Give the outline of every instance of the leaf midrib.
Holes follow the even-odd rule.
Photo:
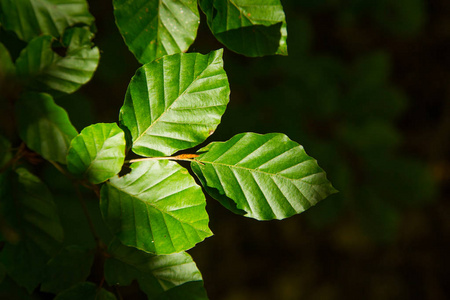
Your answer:
[[[271,173],[259,170],[260,169],[253,169],[241,166],[215,162],[199,160],[196,160],[196,162],[201,164],[204,163],[211,164],[212,166],[217,165],[227,167],[231,169],[231,168],[242,169],[252,173],[259,173],[272,177],[276,176],[290,181],[294,181],[298,180],[301,181],[308,177],[319,174],[320,172],[315,173],[299,178],[295,178],[295,179],[284,176],[282,174],[276,173]],[[306,161],[300,162],[302,163],[309,160],[304,160]]]
[[[143,201],[142,199],[135,195],[130,193],[123,189],[109,182],[109,186],[114,188],[119,191],[124,193],[132,197],[133,198],[145,203],[146,205],[150,206],[163,214],[167,214],[169,216],[173,218],[182,224],[185,224],[192,227],[193,228],[197,231],[200,231],[209,234],[209,232],[198,228],[193,226],[192,223],[189,223],[181,220],[167,211],[162,210],[158,207],[147,201]],[[201,221],[202,220],[198,220],[194,223]],[[202,204],[197,204],[199,205],[194,205],[197,206]],[[189,187],[190,188],[194,186]]]
[[[211,63],[207,65],[205,69],[190,83],[187,87],[170,105],[150,126],[134,140],[134,143],[136,143],[154,126],[167,112],[171,110],[173,105],[181,98],[185,95],[190,88],[203,74],[210,66],[214,63],[215,59]],[[145,72],[145,76],[147,79],[147,72]],[[195,58],[196,60],[198,54],[197,54]],[[137,119],[136,122],[138,122]]]

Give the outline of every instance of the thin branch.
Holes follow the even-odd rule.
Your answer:
[[[119,300],[123,300],[123,298],[121,294],[118,286],[116,285],[114,285],[116,293],[116,296],[117,294]]]
[[[83,180],[79,180],[79,179],[74,177],[73,175],[69,173],[62,167],[56,162],[51,160],[48,160],[55,168],[70,180],[74,182],[78,183],[87,188],[93,191],[95,191],[94,192],[98,198],[100,198],[99,189],[97,185],[89,183],[89,182]]]
[[[185,161],[198,161],[194,159],[200,155],[194,154],[181,154],[181,155],[170,157],[156,157],[142,158],[125,161],[125,163],[131,163],[143,161],[152,160],[166,160]]]
[[[48,162],[49,162],[60,172],[67,177],[72,180],[77,180],[69,173],[56,162],[51,160],[48,160]]]
[[[22,158],[25,153],[25,145],[22,141],[22,143],[19,147],[15,155],[7,162],[0,168],[0,173],[4,172],[6,170],[12,165],[13,165],[21,158]]]

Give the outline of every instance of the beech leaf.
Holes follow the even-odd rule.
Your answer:
[[[46,159],[55,161],[66,164],[66,155],[71,141],[78,133],[71,123],[66,111],[62,108],[54,103],[53,99],[50,95],[42,93],[25,93],[16,104],[16,113],[18,121],[19,132],[20,136],[27,146],[41,155]]]
[[[222,50],[218,50],[205,55],[194,53],[165,56],[139,68],[130,82],[120,114],[120,121],[130,131],[132,142],[132,150],[137,154],[145,156],[153,156],[170,155],[180,150],[191,148],[199,144],[212,134],[218,125],[229,101],[229,86],[226,74],[223,69]]]
[[[320,168],[315,160],[307,155],[302,146],[291,140],[284,134],[276,133],[262,135],[254,133],[242,133],[225,142],[214,142],[199,150],[199,153],[204,152],[191,165],[193,170],[212,197],[218,200],[226,207],[236,213],[260,220],[283,219],[302,212],[336,191],[329,182],[324,171]]]
[[[40,179],[23,168],[19,168],[14,171],[0,174],[0,181],[2,205],[0,207],[0,216],[8,229],[8,241],[4,246],[0,255],[0,261],[5,267],[7,273],[19,285],[25,287],[30,294],[43,279],[46,263],[60,248],[63,238],[63,230],[59,218],[56,206],[48,189]]]
[[[199,0],[202,11],[206,14],[208,25],[215,37],[229,49],[244,55],[254,57],[277,54],[283,55],[287,55],[287,32],[285,16],[280,0]]]
[[[205,209],[206,201],[201,189],[187,171],[175,162],[150,160],[135,163],[131,165],[132,172],[120,178],[114,177],[102,187],[100,205],[103,217],[112,231],[124,245],[131,246],[150,253],[161,254],[171,254],[192,248],[197,243],[212,235],[208,225],[209,219]]]
[[[34,38],[43,35],[50,35],[57,38],[61,36],[66,28],[70,27],[76,24],[82,24],[91,25],[95,20],[88,10],[88,5],[86,0],[71,0],[70,2],[63,0],[2,0],[0,3],[0,23],[8,30],[14,31],[20,39],[28,42]]]
[[[195,39],[200,21],[199,14],[197,7],[197,1],[193,0],[180,0],[176,1],[168,0],[155,1],[151,0],[114,0],[114,13],[118,27],[127,45],[131,51],[141,63],[147,63],[152,61],[157,58],[167,54],[173,54],[182,52],[186,52]]]
[[[124,132],[114,123],[109,124],[101,123],[89,126],[82,130],[80,134],[72,140],[71,145],[68,151],[67,160],[67,166],[69,171],[75,175],[86,178],[94,184],[98,184],[105,181],[110,178],[119,173],[124,162],[126,145]]]
[[[203,286],[203,282],[201,274],[191,256],[185,252],[176,253],[168,255],[155,255],[144,252],[134,248],[125,246],[116,239],[109,245],[108,252],[112,256],[105,261],[105,279],[110,285],[117,284],[121,286],[130,285],[133,280],[137,280],[142,291],[146,293],[149,299],[175,299],[196,300],[207,299],[206,292]]]
[[[16,62],[17,73],[21,80],[32,90],[47,92],[72,93],[77,90],[91,79],[97,67],[99,60],[99,51],[97,47],[92,47],[91,40],[94,36],[88,29],[75,27],[67,30],[62,38],[62,46],[67,50],[64,56],[59,55],[52,49],[53,37],[46,35],[38,37],[30,41],[26,48],[21,52],[19,57]]]

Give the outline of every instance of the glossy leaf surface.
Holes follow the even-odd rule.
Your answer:
[[[202,277],[195,263],[189,254],[183,252],[167,255],[155,255],[143,252],[134,248],[125,246],[116,240],[113,240],[108,250],[112,257],[105,262],[105,279],[110,285],[117,284],[121,286],[130,285],[133,280],[137,280],[142,291],[146,293],[149,299],[183,299],[190,300],[199,299],[207,299],[206,293],[203,287]],[[173,298],[173,294],[182,296],[178,298]]]
[[[114,13],[118,27],[126,43],[130,50],[140,62],[144,64],[164,55],[186,52],[195,39],[200,21],[196,0],[181,0],[177,1],[167,0],[158,1],[150,0],[114,0]]]
[[[79,299],[86,300],[114,300],[116,299],[115,295],[108,291],[102,288],[100,288],[92,282],[83,282],[78,284],[64,291],[55,297],[54,300],[81,300]]]
[[[206,15],[208,24],[215,37],[228,48],[238,53],[253,57],[276,54],[287,55],[287,32],[284,12],[280,0],[275,0],[200,0],[200,5],[203,11]]]
[[[63,33],[65,29],[76,24],[82,24],[91,25],[94,20],[93,16],[88,12],[88,5],[86,0],[73,0],[69,1],[63,0],[2,0],[0,3],[0,22],[7,30],[11,30],[15,32],[19,38],[25,41],[29,41],[36,37],[43,35],[50,35],[54,37],[60,37]]]
[[[2,204],[0,208],[2,218],[10,228],[9,241],[4,246],[0,255],[0,261],[5,267],[8,275],[21,286],[26,288],[30,293],[42,281],[46,262],[58,251],[63,239],[63,232],[54,202],[48,189],[39,179],[24,168],[18,168],[15,172],[1,174],[0,178],[2,190]]]
[[[103,217],[110,228],[123,244],[134,247],[151,253],[162,254],[169,254],[189,249],[199,242],[212,235],[208,225],[209,219],[205,209],[206,201],[201,189],[187,171],[176,163],[169,161],[162,161],[150,160],[131,164],[132,172],[120,178],[114,177],[102,187],[100,204]]]
[[[193,147],[204,141],[208,136],[212,134],[218,125],[229,101],[229,87],[226,74],[223,69],[222,50],[218,50],[205,55],[194,53],[165,56],[141,67],[131,81],[126,94],[124,104],[120,112],[120,120],[130,131],[133,143],[132,150],[137,154],[145,156],[152,156],[171,155],[177,151]]]
[[[325,172],[320,168],[315,160],[307,155],[302,146],[292,141],[283,134],[276,133],[263,135],[252,133],[242,133],[225,142],[213,142],[198,152],[204,152],[197,158],[199,162],[193,162],[191,166],[210,195],[218,200],[226,207],[237,213],[260,220],[283,219],[302,212],[336,191],[327,180]]]
[[[114,123],[107,124],[105,123],[100,123],[84,128],[79,135],[72,140],[67,157],[67,166],[69,171],[75,175],[86,178],[93,183],[98,184],[105,181],[110,178],[119,173],[124,162],[126,145],[124,132]]]
[[[50,95],[41,93],[25,93],[16,104],[16,112],[20,136],[27,146],[41,155],[46,159],[56,161],[65,164],[66,160],[66,156],[71,140],[77,135],[77,131],[72,125],[65,110],[54,103],[53,99]]]
[[[45,270],[45,274],[43,282],[41,285],[41,291],[57,294],[62,291],[67,289],[79,282],[84,282],[89,275],[94,258],[94,250],[84,248],[77,246],[69,246],[65,248],[47,263]]]
[[[87,28],[69,28],[64,34],[62,39],[62,43],[66,50],[65,56],[61,56],[52,50],[53,37],[47,35],[38,37],[32,40],[22,52],[16,62],[17,69],[17,73],[30,89],[41,91],[54,91],[66,93],[72,93],[90,80],[97,67],[99,60],[99,51],[97,47],[92,47],[91,40],[94,36]]]

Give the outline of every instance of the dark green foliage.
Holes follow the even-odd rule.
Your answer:
[[[99,63],[99,49],[92,44],[95,28],[85,0],[66,1],[58,0],[5,0],[0,3],[0,21],[8,37],[0,46],[0,86],[5,88],[4,105],[15,112],[12,126],[17,126],[19,137],[13,130],[0,140],[1,236],[5,244],[0,251],[0,279],[6,284],[12,280],[18,285],[4,291],[18,295],[22,286],[31,294],[40,291],[57,295],[54,299],[117,299],[112,290],[121,298],[119,285],[129,285],[135,280],[149,299],[207,299],[201,275],[191,257],[184,252],[213,234],[209,228],[205,196],[189,171],[174,161],[189,161],[208,191],[216,188],[225,206],[237,213],[261,220],[282,219],[302,212],[335,191],[314,159],[306,155],[302,147],[281,134],[260,135],[251,133],[243,134],[223,143],[212,143],[197,154],[169,155],[197,146],[213,134],[220,122],[229,101],[230,88],[223,66],[222,49],[205,54],[185,53],[194,41],[200,19],[196,0],[158,2],[141,0],[113,1],[117,24],[126,44],[140,62],[145,63],[131,80],[119,116],[120,127],[114,123],[101,123],[87,126],[78,134],[66,111],[57,104],[61,95],[74,93],[91,79]],[[254,2],[199,1],[213,34],[231,50],[250,56],[287,53],[285,12],[278,0]],[[231,149],[234,156],[219,162],[216,156]],[[33,172],[42,175],[57,199],[55,206],[51,192]],[[145,157],[125,160],[130,151]],[[23,40],[22,49],[11,47]],[[60,102],[77,112],[70,103]],[[100,197],[100,206],[91,198]],[[226,165],[229,171],[217,170]]]
[[[313,26],[306,15],[292,17],[292,27],[301,30],[290,35],[289,42],[292,56],[287,57],[287,18],[279,0],[184,0],[180,1],[112,0],[118,33],[111,32],[111,40],[121,34],[126,45],[141,64],[127,86],[114,84],[131,58],[120,58],[103,69],[105,83],[93,77],[100,61],[99,39],[94,39],[95,24],[84,0],[30,0],[3,0],[0,4],[0,102],[4,118],[0,122],[0,298],[25,299],[52,295],[57,299],[121,299],[131,286],[150,299],[207,299],[202,276],[190,255],[184,252],[213,235],[209,218],[204,191],[233,213],[259,220],[283,219],[301,213],[318,204],[304,219],[325,230],[341,220],[360,223],[364,238],[382,243],[393,241],[402,220],[402,208],[422,205],[433,196],[433,182],[424,163],[401,155],[402,136],[395,126],[409,99],[389,82],[392,62],[385,51],[368,52],[353,60],[312,54]],[[290,2],[305,12],[327,15],[330,11],[339,11],[336,23],[344,29],[337,36],[351,36],[351,26],[362,16],[391,34],[405,37],[419,32],[425,19],[421,11],[422,1],[329,1]],[[194,42],[200,22],[199,8],[212,35],[229,50],[252,57],[277,54],[282,56],[250,60],[210,45]],[[282,236],[272,240],[268,231],[265,245],[255,244],[252,236],[247,239],[249,252],[261,248],[274,257],[270,247],[286,238]],[[321,250],[301,243],[302,238],[290,239],[303,258],[303,251],[315,253]],[[281,133],[258,134],[251,132],[236,134],[236,130],[260,132],[281,131],[304,144],[307,152],[318,158],[319,163],[307,154],[302,146]],[[116,40],[100,50],[107,56],[116,50]],[[336,192],[323,169],[342,193],[332,196],[332,201],[320,201]],[[272,273],[269,265],[262,264],[260,276]],[[232,246],[246,228],[241,228],[228,243]],[[103,93],[95,84],[104,84],[111,94]],[[114,110],[118,118],[111,118],[103,111]],[[235,100],[229,104],[230,90],[229,77]],[[103,123],[94,124],[94,110]],[[214,258],[228,254],[220,249]],[[289,224],[291,233],[301,229]],[[246,105],[253,101],[261,110]],[[222,121],[229,126],[217,127]],[[410,7],[410,14],[401,8]]]

